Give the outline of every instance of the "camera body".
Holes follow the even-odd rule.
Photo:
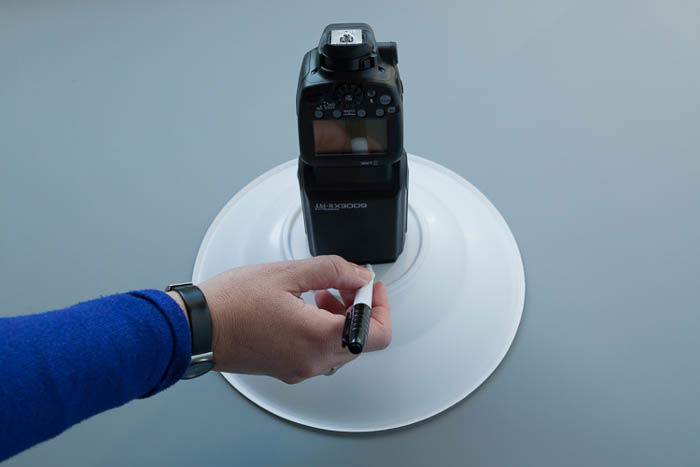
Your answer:
[[[298,172],[305,228],[312,255],[337,254],[357,263],[382,263],[395,261],[403,250],[407,224],[408,174],[407,157],[403,145],[403,88],[397,66],[397,48],[394,42],[375,42],[373,29],[365,23],[342,23],[328,25],[324,30],[318,47],[304,55],[298,83],[297,109],[300,151]]]

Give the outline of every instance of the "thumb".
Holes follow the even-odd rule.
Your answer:
[[[369,282],[373,276],[373,272],[365,268],[347,261],[339,256],[333,255],[328,255],[290,262],[290,266],[286,270],[286,281],[289,291],[296,293],[301,293],[311,290],[323,290],[331,288],[342,290],[355,290]]]

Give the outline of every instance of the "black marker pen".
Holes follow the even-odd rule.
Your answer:
[[[362,352],[368,336],[369,330],[373,292],[374,276],[371,281],[359,289],[356,294],[352,308],[347,312],[342,339],[342,346],[347,347],[351,353],[358,354]],[[372,270],[371,265],[365,265],[371,272]]]

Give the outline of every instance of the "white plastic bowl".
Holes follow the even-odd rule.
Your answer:
[[[331,376],[320,376],[296,385],[288,385],[270,377],[230,374],[223,375],[243,395],[261,407],[285,419],[319,429],[347,432],[365,432],[392,429],[420,421],[447,409],[471,393],[494,371],[506,354],[518,328],[524,304],[525,286],[523,266],[517,245],[505,221],[489,200],[467,181],[444,167],[419,157],[409,155],[409,219],[405,250],[395,263],[375,266],[377,278],[387,283],[393,316],[393,341],[389,348],[380,352],[366,353]],[[309,257],[300,206],[295,158],[261,175],[232,198],[213,221],[201,245],[194,268],[193,282],[200,282],[227,269],[241,265]]]

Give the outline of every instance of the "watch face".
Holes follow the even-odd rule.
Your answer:
[[[197,377],[202,375],[206,373],[211,370],[214,366],[214,360],[206,360],[204,361],[194,362],[190,364],[184,375],[182,379],[189,379]]]

